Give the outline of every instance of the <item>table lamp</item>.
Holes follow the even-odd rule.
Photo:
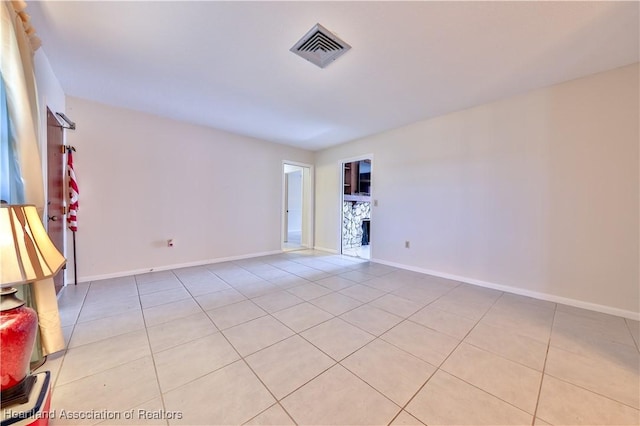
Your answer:
[[[30,359],[36,335],[38,322],[36,312],[24,304],[16,295],[17,291],[14,287],[54,276],[65,263],[65,259],[49,238],[37,211],[34,205],[9,205],[5,204],[0,206],[0,402],[3,407],[26,402],[36,377],[28,375]]]

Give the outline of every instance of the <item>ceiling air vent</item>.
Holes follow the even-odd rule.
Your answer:
[[[324,68],[346,52],[352,47],[320,24],[316,24],[310,31],[289,50],[294,53],[322,68]]]

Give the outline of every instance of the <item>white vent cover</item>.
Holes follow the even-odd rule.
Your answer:
[[[320,24],[317,24],[289,50],[294,53],[322,68],[324,68],[349,50],[352,47]]]

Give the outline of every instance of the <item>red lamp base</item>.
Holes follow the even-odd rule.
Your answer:
[[[5,400],[10,394],[14,396],[24,393],[28,396],[30,389],[29,384],[33,384],[31,380],[26,380],[29,369],[29,364],[37,330],[37,313],[32,309],[23,305],[25,303],[15,296],[17,290],[13,288],[5,288],[0,291],[0,360],[0,396],[3,407],[7,404]]]

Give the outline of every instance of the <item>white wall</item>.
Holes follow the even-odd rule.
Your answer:
[[[639,276],[639,69],[637,64],[418,123],[320,152],[316,154],[316,247],[339,249],[340,160],[367,153],[374,153],[373,198],[380,202],[372,211],[372,255],[374,259],[478,283],[637,318],[640,311]],[[411,249],[404,249],[404,240],[411,240]]]
[[[40,110],[41,127],[44,131],[44,144],[46,147],[46,128],[47,130],[46,109],[47,105],[53,112],[65,112],[65,107],[66,101],[65,94],[57,78],[54,73],[44,50],[41,48],[35,52],[34,59],[34,72],[36,77],[36,81],[38,94],[38,102]]]
[[[40,147],[39,145],[41,159],[45,193],[46,200],[47,183],[46,185],[47,173],[47,107],[53,112],[65,112],[66,102],[66,98],[63,90],[51,67],[48,59],[42,47],[35,52],[34,59],[34,72],[36,80],[38,99],[38,114],[39,120],[38,127]]]
[[[42,168],[42,173],[44,181],[45,201],[48,197],[48,186],[46,181],[48,176],[47,151],[47,106],[53,113],[66,111],[66,96],[59,81],[55,75],[44,50],[41,48],[35,52],[34,59],[34,71],[38,93],[39,137],[40,147],[39,145]],[[70,266],[73,264],[72,249],[69,248],[63,253],[67,259],[67,267],[64,272],[66,275],[66,283],[73,281],[73,268]],[[68,228],[64,226],[66,231],[63,237],[63,243],[66,249],[68,245],[67,242],[71,240]],[[46,227],[49,221],[43,221]],[[50,215],[46,210],[45,216]],[[67,173],[64,169],[62,173]]]
[[[282,200],[282,161],[286,159],[313,164],[313,153],[282,145],[274,144],[213,129],[75,98],[67,97],[67,113],[77,124],[77,130],[67,134],[68,142],[76,146],[75,167],[80,189],[79,229],[77,235],[79,280],[118,275],[138,271],[279,251],[281,246],[280,231]],[[174,238],[175,246],[168,249],[166,241]]]

